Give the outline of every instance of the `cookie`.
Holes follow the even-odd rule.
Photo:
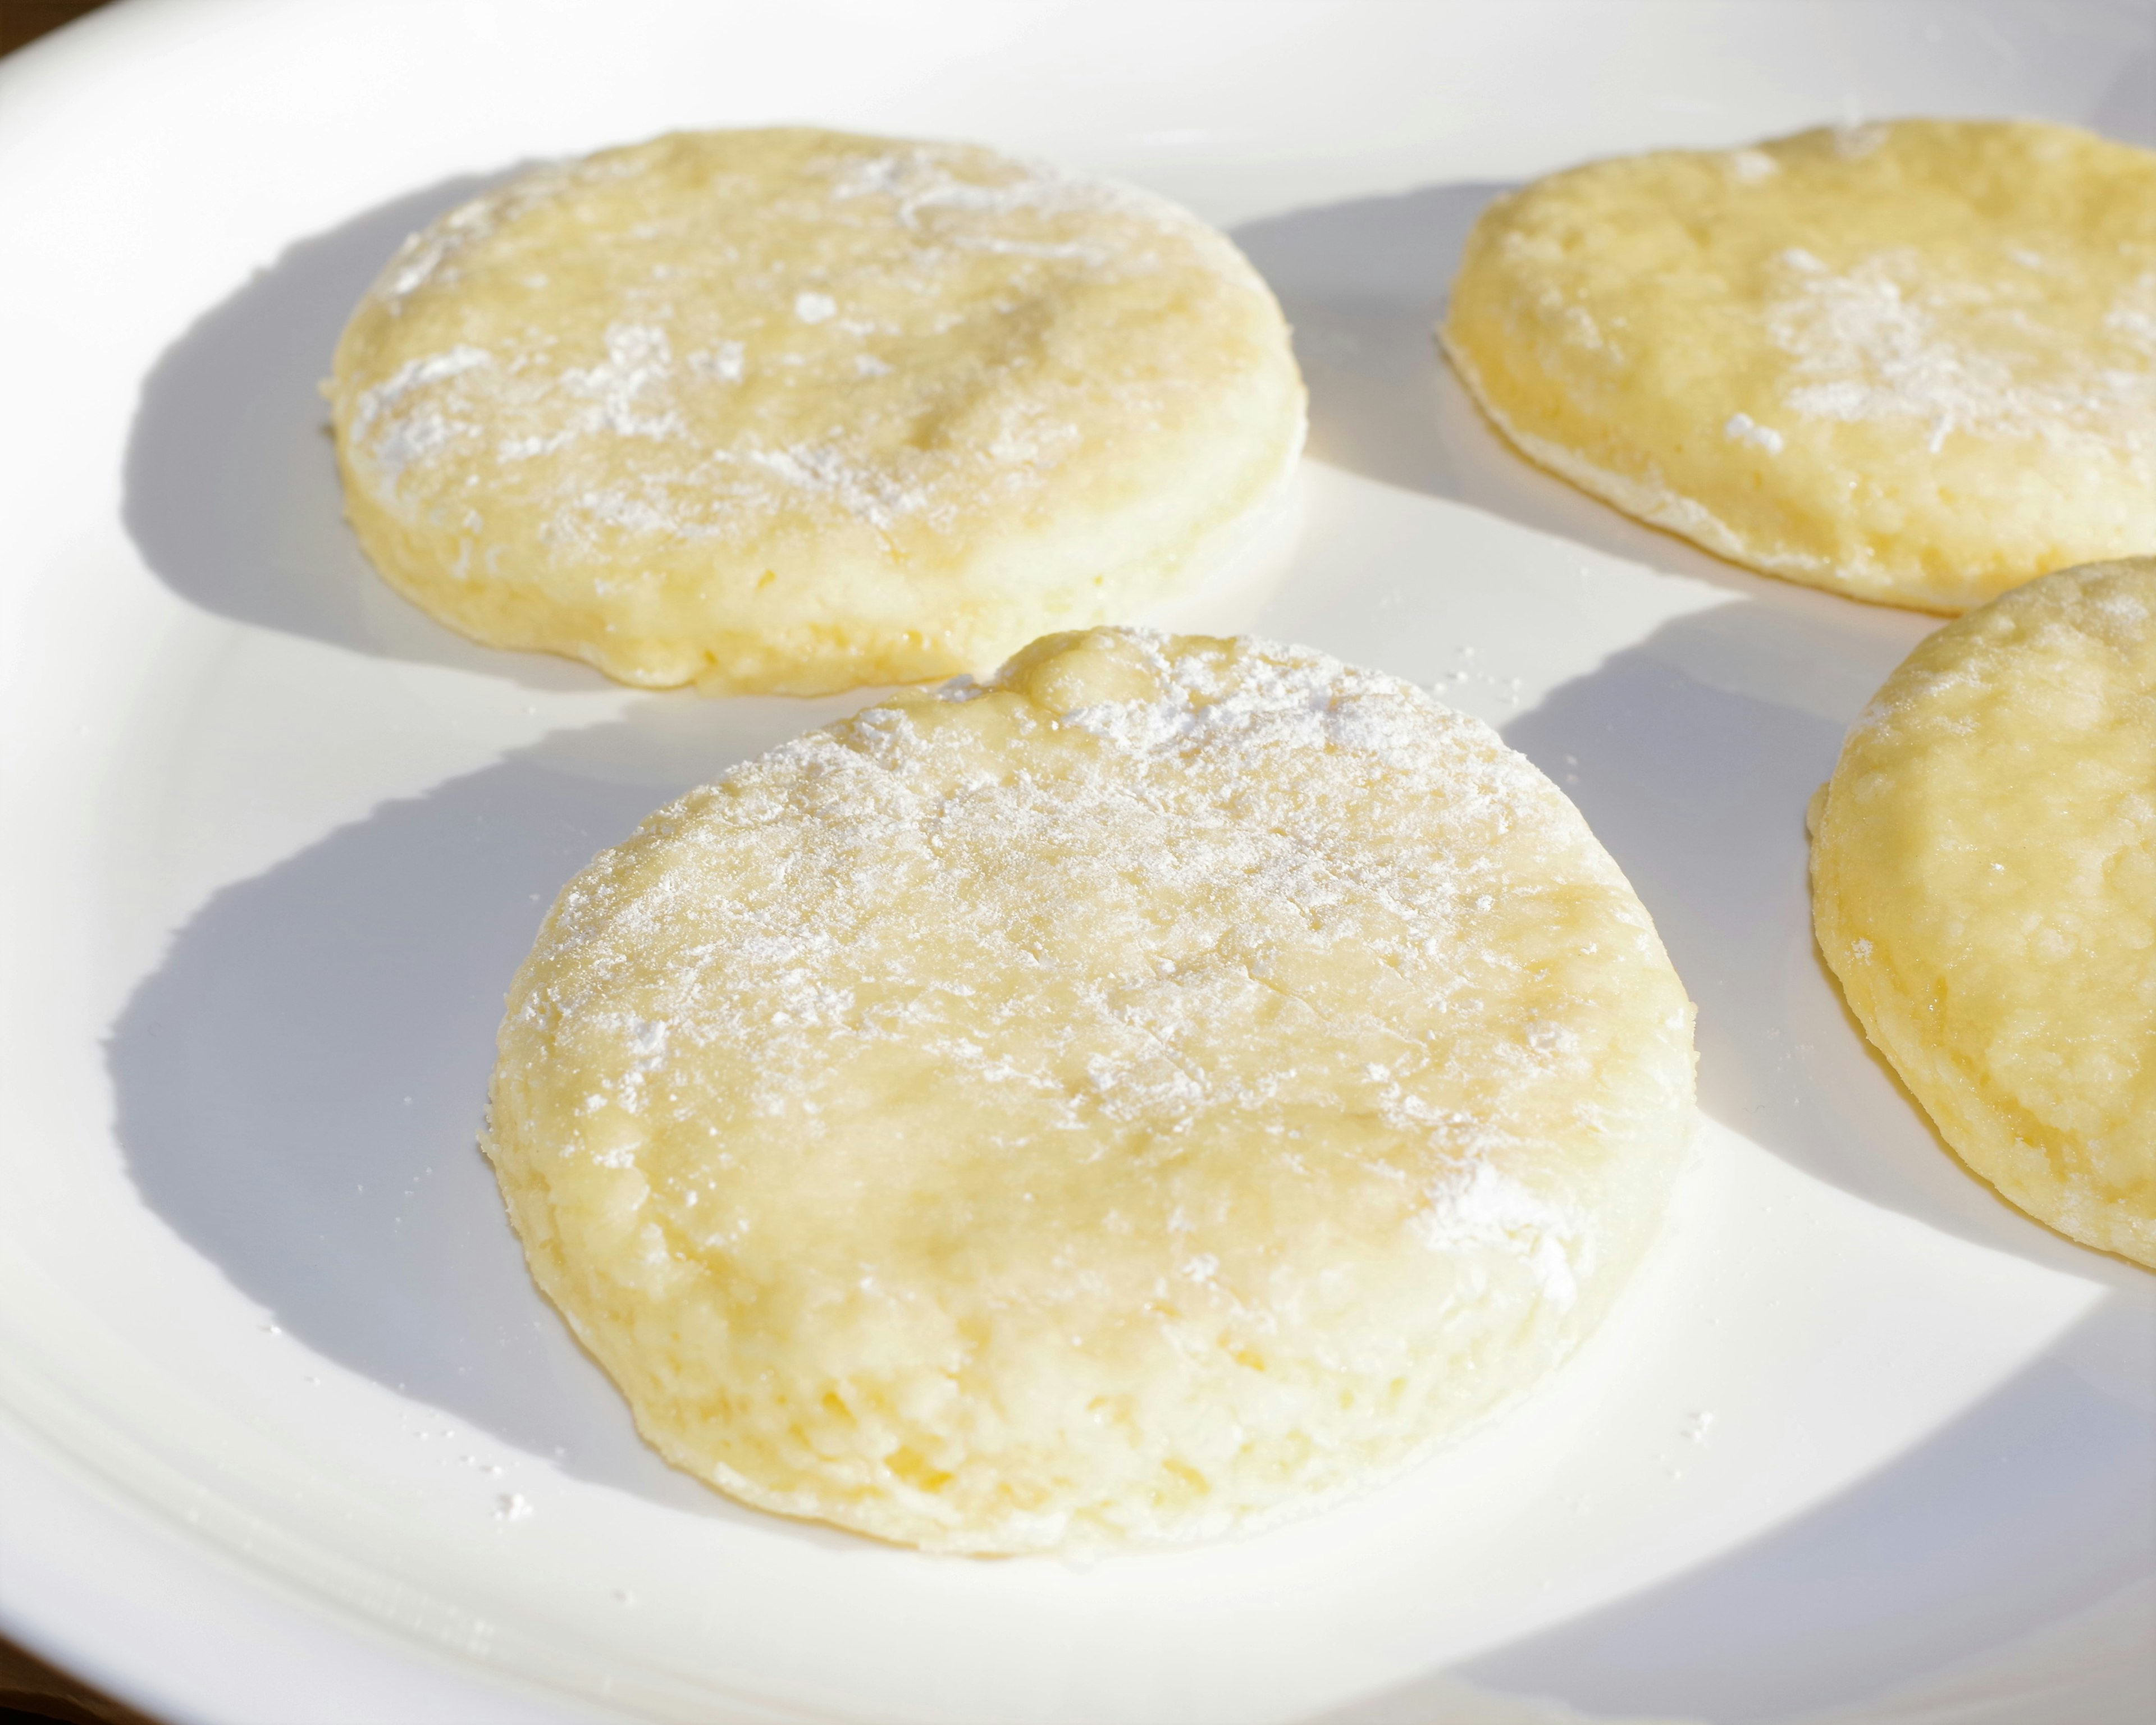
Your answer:
[[[1378,1480],[1525,1391],[1587,1335],[1653,1236],[1692,1122],[1691,1010],[1641,905],[1569,802],[1492,732],[1403,682],[1291,647],[1106,629],[1035,642],[989,681],[906,694],[786,745],[661,811],[566,888],[511,989],[491,1091],[489,1150],[536,1281],[626,1394],[645,1436],[673,1462],[749,1503],[932,1549],[980,1553],[1212,1536]]]
[[[1453,366],[1492,422],[1528,458],[1620,509],[1750,567],[1868,600],[1955,614],[2051,568],[2156,550],[2156,155],[2068,127],[2030,123],[1909,121],[1805,133],[1736,151],[1670,151],[1598,162],[1547,178],[1492,204],[1471,234],[1440,334]]]
[[[1122,619],[1191,587],[1236,551],[1281,497],[1303,439],[1303,393],[1276,302],[1228,239],[1162,198],[969,147],[792,129],[679,134],[532,172],[446,215],[408,242],[358,306],[337,347],[329,393],[349,519],[381,574],[435,617],[482,643],[570,655],[631,684],[807,694],[986,670],[1042,631]]]
[[[1815,802],[1812,858],[1815,919],[1820,947],[1858,1019],[1963,1161],[2025,1211],[2080,1241],[2156,1267],[2156,558],[2061,571],[2030,583],[1931,635],[1893,675],[1851,730],[1832,778]]]

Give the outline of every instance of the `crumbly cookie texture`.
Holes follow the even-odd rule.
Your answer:
[[[1866,599],[1955,614],[2050,569],[2156,547],[2156,154],[2064,126],[2032,123],[1912,121],[1815,131],[1732,151],[1669,151],[1598,162],[1544,179],[1492,204],[1471,234],[1440,336],[1455,368],[1496,427],[1529,458],[1614,506],[1743,565]]]
[[[413,235],[365,297],[338,343],[329,393],[349,517],[380,572],[436,617],[485,644],[565,653],[635,685],[807,693],[985,670],[1041,631],[1119,619],[1199,579],[1285,482],[1303,439],[1303,392],[1276,302],[1228,239],[1162,198],[968,146],[786,129],[675,135],[526,174]]]
[[[1813,805],[1813,894],[1818,941],[1855,1014],[1961,1158],[2020,1208],[2074,1239],[2156,1267],[2156,558],[2061,571],[2028,584],[1933,634],[1894,673],[1851,732],[1834,775]]]
[[[511,989],[492,1087],[489,1150],[536,1280],[625,1392],[648,1440],[675,1464],[750,1503],[937,1550],[986,1553],[1206,1537],[1320,1502],[1394,1471],[1534,1384],[1590,1330],[1654,1234],[1692,1122],[1691,1009],[1639,901],[1562,793],[1486,727],[1404,683],[1293,647],[1105,629],[1037,641],[990,680],[906,694],[791,742],[660,811],[567,887]]]

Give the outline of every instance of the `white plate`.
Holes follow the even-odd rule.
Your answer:
[[[0,1292],[0,1614],[9,1633],[175,1721],[875,1720],[988,1725],[1642,1718],[2102,1725],[2155,1714],[2156,1460],[2151,1278],[2047,1235],[1963,1174],[1864,1047],[1816,963],[1806,927],[1801,815],[1850,716],[1926,624],[1738,572],[1573,495],[1499,448],[1436,362],[1428,333],[1466,226],[1494,188],[1586,156],[1659,144],[1723,144],[1857,113],[2035,113],[2150,141],[2151,15],[2146,3],[1612,5],[967,3],[822,6],[137,0],[0,65],[0,731],[8,751]],[[1409,676],[1492,721],[1571,791],[1654,911],[1701,1010],[1703,1143],[1666,1250],[1609,1332],[1521,1414],[1383,1493],[1245,1543],[1098,1564],[935,1560],[739,1510],[661,1466],[527,1281],[472,1140],[503,985],[557,884],[663,797],[844,705],[636,696],[565,664],[469,648],[390,597],[347,541],[313,388],[349,303],[405,231],[511,164],[678,127],[787,119],[990,140],[1154,186],[1233,228],[1287,303],[1314,396],[1306,530],[1260,626]]]

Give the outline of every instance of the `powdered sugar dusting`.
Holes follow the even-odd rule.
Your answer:
[[[602,155],[576,162],[548,164],[520,175],[507,184],[465,203],[405,239],[369,294],[393,315],[400,314],[408,298],[432,285],[454,280],[466,255],[526,213],[563,194],[573,186],[628,177],[635,168],[619,155]]]
[[[1579,1294],[1573,1254],[1583,1249],[1584,1224],[1579,1216],[1542,1199],[1485,1156],[1450,1168],[1430,1183],[1427,1206],[1416,1217],[1416,1232],[1433,1250],[1457,1250],[1470,1247],[1493,1247],[1522,1252],[1548,1296],[1558,1307],[1571,1307]]]
[[[1568,803],[1489,730],[1403,682],[1301,649],[1113,630],[1086,636],[1089,656],[951,685],[798,739],[653,817],[643,837],[564,895],[533,961],[565,980],[521,1001],[523,1019],[562,1049],[613,1049],[601,1117],[620,1123],[737,1112],[808,1146],[844,1142],[871,1075],[921,1057],[997,1120],[999,1096],[1019,1099],[1086,1156],[1101,1154],[1102,1131],[1197,1147],[1222,1128],[1259,1135],[1293,1162],[1308,1107],[1343,1108],[1378,1122],[1405,1235],[1439,1255],[1487,1255],[1516,1266],[1556,1308],[1573,1302],[1592,1258],[1589,1219],[1524,1173],[1576,1117],[1544,1101],[1612,1060],[1596,999],[1614,976],[1661,960],[1646,920]],[[1673,1058],[1659,1080],[1613,1091],[1594,1129],[1623,1137],[1683,1106],[1689,1065]],[[1509,1018],[1523,963],[1513,939],[1588,915],[1596,937],[1533,963],[1574,978]],[[1462,1091],[1455,1064],[1481,1046],[1488,1071]],[[651,952],[670,953],[660,973],[615,993]],[[1283,1012],[1308,1024],[1301,1054],[1275,1029]],[[662,872],[639,860],[657,845],[673,859]],[[1024,747],[986,744],[1012,723]],[[1682,1013],[1652,1033],[1683,1038]]]
[[[1769,427],[1758,424],[1747,414],[1738,413],[1732,415],[1723,427],[1723,435],[1730,440],[1748,443],[1771,454],[1780,454],[1785,441],[1780,433]]]
[[[1137,427],[1163,424],[1192,388],[1161,353],[1072,370],[1057,342],[1058,317],[1092,289],[1171,271],[1235,295],[1262,293],[1231,246],[1169,204],[1144,193],[965,146],[824,137],[821,150],[778,169],[728,170],[722,152],[693,203],[639,204],[647,218],[614,232],[576,278],[544,268],[553,229],[577,226],[642,177],[666,172],[703,141],[675,139],[537,171],[451,213],[408,243],[372,292],[393,318],[438,292],[514,280],[531,326],[414,359],[361,395],[347,430],[351,454],[408,512],[434,509],[472,473],[543,511],[546,554],[575,557],[624,532],[658,541],[747,542],[803,519],[858,524],[877,536],[950,532],[978,511],[1023,506],[1083,442],[1076,424],[1117,412]],[[557,296],[569,314],[591,301],[595,267],[615,308],[596,352],[579,352],[545,308]],[[988,353],[954,342],[955,332],[978,328]]]
[[[1876,153],[1888,140],[1891,127],[1882,123],[1861,123],[1853,119],[1832,129],[1831,137],[1835,155],[1845,160],[1859,160]]]
[[[352,434],[356,440],[371,443],[374,461],[393,493],[407,467],[441,450],[457,438],[476,431],[470,421],[451,414],[424,394],[429,388],[493,365],[492,356],[482,348],[461,343],[438,353],[405,362],[384,382],[361,393],[353,415]]]
[[[1096,241],[1056,241],[1003,230],[1013,218],[1112,214],[1172,234],[1185,218],[1167,201],[1120,183],[1075,176],[1038,158],[1009,158],[1009,172],[986,177],[954,173],[962,155],[949,147],[930,144],[899,146],[872,157],[851,158],[840,164],[832,177],[835,198],[887,200],[902,226],[916,231],[937,230],[947,242],[970,249],[1104,264],[1110,259]]]
[[[2106,316],[2106,330],[2119,339],[2133,345],[2153,361],[2156,361],[2156,271],[2141,273],[2120,296]]]
[[[1784,405],[1804,417],[1851,423],[1912,418],[1928,427],[1928,446],[1935,453],[1956,433],[1994,438],[2074,439],[2129,452],[2156,454],[2156,367],[2047,327],[2031,307],[1985,285],[1947,278],[1908,248],[1876,253],[1839,272],[1805,250],[1791,248],[1777,260],[1778,281],[1766,315],[1771,339],[1794,362]],[[2106,320],[2112,333],[2136,340],[2147,291],[2138,287],[2120,300]]]
[[[926,506],[922,495],[888,470],[854,460],[842,444],[835,443],[821,446],[799,446],[789,450],[749,449],[738,459],[752,469],[776,475],[798,489],[834,499],[846,513],[882,531],[895,526],[901,516],[920,512]]]
[[[615,322],[605,331],[606,360],[588,367],[570,367],[562,373],[561,386],[568,395],[591,404],[574,416],[563,434],[571,437],[600,429],[620,437],[662,439],[678,434],[683,429],[680,415],[669,409],[653,410],[649,398],[659,394],[672,377],[673,358],[666,330],[650,324]]]

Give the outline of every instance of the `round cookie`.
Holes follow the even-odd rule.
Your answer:
[[[1748,567],[1866,599],[1954,614],[2051,568],[2156,550],[2156,153],[2041,123],[1912,121],[1825,131],[1727,152],[1671,151],[1598,162],[1540,181],[1490,206],[1471,235],[1440,336],[1456,371],[1497,428],[1529,458],[1616,506]]]
[[[987,669],[1041,631],[1117,619],[1190,584],[1238,547],[1283,493],[1303,438],[1303,392],[1276,302],[1230,241],[1162,198],[967,146],[788,129],[676,135],[534,172],[448,214],[408,241],[357,309],[338,345],[329,393],[350,521],[380,572],[432,614],[485,644],[568,654],[636,685],[808,694]]]
[[[1818,942],[1857,1018],[1964,1161],[2020,1208],[2074,1239],[2156,1267],[2156,558],[2066,570],[2034,581],[1932,635],[1898,668],[1851,730],[1833,776],[1813,806],[1813,898]]]
[[[1037,641],[989,680],[908,693],[786,745],[661,811],[566,888],[511,990],[491,1092],[489,1150],[536,1280],[626,1393],[645,1436],[673,1462],[751,1503],[937,1550],[1006,1552],[1121,1539],[1185,1541],[1320,1501],[1393,1471],[1514,1397],[1569,1352],[1594,1323],[1654,1232],[1692,1121],[1691,1011],[1645,911],[1569,802],[1490,730],[1404,683],[1293,647],[1105,629]]]

